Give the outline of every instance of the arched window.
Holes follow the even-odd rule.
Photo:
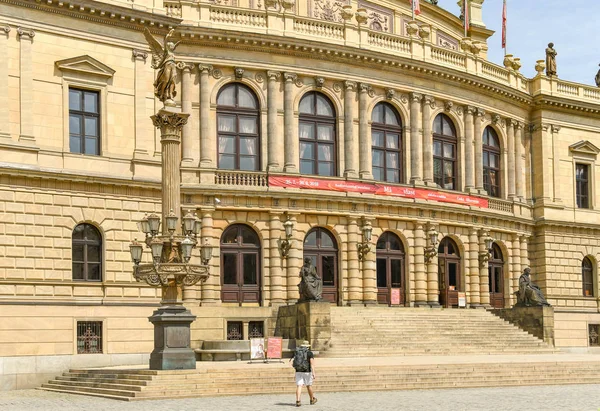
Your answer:
[[[98,229],[91,224],[83,223],[76,226],[72,234],[72,280],[95,281],[102,281],[102,238]]]
[[[440,243],[438,250],[438,277],[440,293],[440,303],[446,307],[458,306],[458,293],[462,288],[460,273],[460,267],[461,257],[456,243],[450,237],[445,237]]]
[[[583,293],[584,296],[593,297],[594,295],[593,267],[591,260],[587,257],[585,257],[582,262],[582,271]]]
[[[445,189],[453,190],[457,190],[457,138],[454,124],[448,116],[444,114],[440,114],[434,119],[433,130],[433,162],[434,180],[437,185]]]
[[[484,130],[482,143],[483,147],[483,178],[484,188],[491,197],[500,197],[500,147],[498,135],[492,127],[488,126]]]
[[[311,263],[316,269],[317,273],[322,279],[323,284],[322,299],[329,302],[337,303],[338,299],[337,261],[338,249],[336,240],[328,230],[320,227],[317,227],[310,230],[307,234],[304,240],[304,258],[311,258]]]
[[[378,293],[378,303],[387,304],[391,304],[391,294],[393,289],[399,289],[400,300],[398,304],[404,304],[405,278],[404,272],[405,254],[404,249],[399,237],[395,234],[390,232],[385,232],[379,238],[376,247],[376,269]]]
[[[500,248],[497,244],[493,243],[491,256],[488,262],[489,289],[490,291],[490,305],[494,308],[504,308],[504,277],[503,272],[504,262],[502,253]]]
[[[396,183],[400,183],[403,179],[402,172],[402,125],[400,117],[395,108],[388,103],[378,103],[374,108],[372,114],[372,169],[374,180]]]
[[[244,224],[236,224],[227,228],[222,235],[220,244],[221,252],[221,296],[222,302],[233,302],[241,304],[245,302],[253,303],[260,302],[260,253],[261,249],[259,237],[254,230]]]
[[[231,83],[224,86],[219,92],[217,99],[218,162],[218,168],[225,169],[251,171],[256,171],[260,169],[259,107],[258,101],[254,93],[245,85],[238,83]]]
[[[300,151],[300,174],[312,174],[322,176],[335,176],[337,172],[336,161],[337,161],[336,144],[336,129],[335,125],[336,117],[335,110],[332,104],[328,98],[322,94],[317,92],[309,92],[302,97],[299,107],[299,129]]]

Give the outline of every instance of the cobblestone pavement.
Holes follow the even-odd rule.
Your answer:
[[[600,411],[600,385],[569,385],[567,386],[547,386],[437,390],[394,391],[350,393],[326,393],[318,394],[318,404],[312,406],[308,405],[308,395],[304,393],[302,409],[308,411],[331,410],[392,411],[521,411],[525,409],[540,411]],[[83,396],[57,393],[38,390],[28,390],[0,392],[0,411],[72,411],[86,409],[93,411],[194,411],[237,410],[241,411],[258,410],[291,410],[294,405],[293,386],[289,395],[244,396],[126,402]]]

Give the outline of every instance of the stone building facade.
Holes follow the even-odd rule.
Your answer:
[[[0,388],[9,389],[33,386],[69,366],[145,363],[152,348],[152,328],[147,319],[160,300],[155,289],[134,281],[128,244],[141,236],[136,224],[146,213],[160,213],[161,141],[149,118],[162,106],[153,94],[152,58],[141,32],[148,27],[157,37],[176,27],[179,77],[177,103],[191,117],[183,131],[181,172],[182,210],[195,212],[202,220],[202,237],[214,247],[208,282],[184,290],[184,302],[199,319],[192,325],[192,343],[273,333],[275,308],[298,300],[298,274],[304,257],[310,257],[324,280],[324,298],[336,305],[511,307],[523,267],[532,266],[533,276],[555,308],[555,344],[560,347],[588,347],[600,321],[597,270],[600,235],[595,172],[600,143],[600,92],[595,88],[543,75],[543,66],[532,80],[520,74],[520,59],[508,56],[501,67],[486,60],[486,39],[493,33],[483,25],[480,0],[471,0],[472,27],[466,39],[459,18],[427,2],[414,23],[407,2],[376,1],[264,0],[103,2],[84,0],[38,2],[16,0],[0,2],[0,95],[5,96],[0,118],[0,366]]]

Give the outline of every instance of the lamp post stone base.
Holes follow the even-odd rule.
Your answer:
[[[150,355],[149,369],[154,370],[171,370],[196,369],[196,360],[195,353],[190,346],[190,324],[197,318],[188,310],[182,306],[172,306],[164,306],[155,311],[149,319],[154,325],[154,349]]]

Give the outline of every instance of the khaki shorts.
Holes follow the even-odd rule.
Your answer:
[[[313,379],[312,372],[297,372],[295,373],[296,385],[299,386],[311,386],[313,383]]]

